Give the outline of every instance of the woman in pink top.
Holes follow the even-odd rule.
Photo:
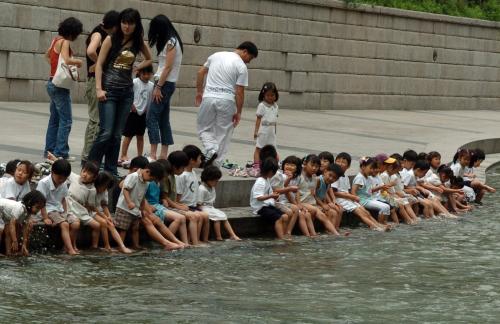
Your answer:
[[[82,60],[73,58],[70,46],[70,42],[74,41],[82,32],[82,23],[74,17],[70,17],[61,22],[58,29],[58,35],[52,41],[50,46],[45,55],[51,67],[49,80],[47,84],[47,91],[50,98],[50,114],[46,136],[46,140],[44,152],[46,158],[49,151],[56,156],[67,159],[69,156],[69,149],[68,140],[71,129],[72,121],[72,115],[70,91],[64,88],[59,88],[52,83],[52,79],[56,71],[59,58],[61,54],[66,64],[81,67]]]

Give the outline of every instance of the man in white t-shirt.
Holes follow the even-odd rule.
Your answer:
[[[208,164],[216,159],[217,164],[221,164],[229,146],[233,130],[238,124],[241,118],[241,114],[244,101],[244,89],[248,84],[248,72],[246,64],[258,56],[258,50],[255,44],[248,42],[242,42],[234,52],[218,52],[210,56],[197,73],[197,91],[195,105],[200,107],[197,119],[197,128],[199,137],[204,147]]]

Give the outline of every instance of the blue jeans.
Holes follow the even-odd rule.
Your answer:
[[[161,92],[164,98],[157,104],[153,99],[147,112],[147,117],[146,122],[150,144],[157,144],[161,142],[162,145],[170,145],[174,144],[170,122],[169,113],[170,115],[170,101],[175,89],[175,83],[171,82],[167,82],[162,86]]]
[[[117,175],[117,163],[119,155],[121,136],[127,117],[133,103],[133,91],[129,88],[121,90],[108,90],[106,94],[107,100],[98,102],[99,114],[99,119],[100,123],[99,132],[93,144],[89,154],[89,160],[94,161],[99,165],[105,156],[104,166],[104,170]]]
[[[50,98],[50,115],[46,135],[46,139],[44,153],[45,158],[48,151],[59,157],[67,158],[69,154],[69,149],[68,140],[72,124],[72,112],[70,92],[69,89],[56,87],[50,79],[47,84],[47,91]]]

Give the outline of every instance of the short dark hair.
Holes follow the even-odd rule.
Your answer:
[[[207,181],[218,180],[222,177],[222,173],[220,169],[216,166],[212,165],[209,165],[203,169],[201,176],[201,181],[206,183]]]
[[[399,161],[400,163],[403,159],[403,156],[401,154],[397,153],[393,153],[390,157],[395,159]]]
[[[319,152],[318,156],[320,160],[328,160],[332,165],[334,162],[334,157],[332,153],[327,151],[324,151],[320,153]]]
[[[91,161],[87,161],[83,164],[82,169],[83,170],[85,170],[91,173],[95,176],[97,176],[99,172],[99,168],[96,163],[95,163]]]
[[[370,165],[379,165],[376,163],[378,163],[374,158],[370,157],[363,157],[359,159],[360,167],[364,167]]]
[[[320,161],[319,157],[315,154],[310,154],[305,157],[304,156],[303,163],[304,165],[308,163],[310,163],[314,165],[320,165]]]
[[[269,91],[273,91],[275,95],[275,101],[277,102],[279,98],[279,94],[276,86],[275,83],[271,82],[266,82],[262,87],[258,97],[258,101],[261,102],[264,100],[265,93]]]
[[[273,158],[277,160],[278,160],[278,154],[276,148],[272,145],[268,144],[261,148],[259,154],[259,160],[262,161],[263,161],[268,158]]]
[[[425,152],[420,152],[419,154],[418,152],[417,159],[418,160],[427,160],[428,158],[428,154]]]
[[[186,153],[183,151],[177,150],[179,151],[174,151],[169,154],[168,158],[167,158],[173,168],[177,168],[177,169],[188,166],[189,164],[189,159]]]
[[[445,164],[443,164],[438,167],[437,172],[439,174],[444,173],[448,178],[452,178],[454,175],[453,171],[450,167]]]
[[[277,160],[271,157],[270,157],[261,162],[262,163],[260,169],[261,175],[265,175],[271,172],[274,174],[276,173],[279,167],[278,164]]]
[[[139,169],[145,168],[148,164],[149,162],[147,158],[143,156],[138,156],[136,157],[135,157],[131,160],[129,168],[132,169],[137,168],[141,168]]]
[[[249,41],[246,41],[242,43],[236,48],[239,50],[245,50],[251,55],[255,58],[257,58],[258,54],[258,50],[257,46],[253,43]]]
[[[348,166],[350,166],[352,161],[352,159],[349,153],[345,152],[343,152],[339,153],[336,157],[335,160],[344,159],[348,162]]]
[[[472,149],[470,156],[471,156],[470,160],[469,167],[473,167],[475,162],[480,161],[484,161],[485,159],[485,154],[483,150],[481,149],[474,149],[473,151]]]
[[[146,166],[143,168],[150,171],[150,175],[155,179],[159,181],[160,180],[164,177],[165,173],[164,169],[162,164],[156,161],[150,163]]]
[[[282,170],[284,171],[286,163],[287,164],[294,164],[296,167],[296,171],[294,175],[294,177],[295,177],[299,176],[302,172],[302,161],[299,157],[295,156],[287,156],[282,162]]]
[[[335,173],[338,177],[342,177],[344,174],[344,172],[340,166],[340,165],[333,163],[331,163],[327,168],[326,170]]]
[[[198,157],[203,155],[202,151],[196,146],[194,145],[186,145],[183,149],[182,151],[186,154],[189,160],[197,160],[198,158]]]
[[[31,209],[32,207],[37,205],[41,205],[42,209],[44,207],[46,203],[46,199],[45,197],[40,191],[36,190],[32,190],[25,195],[22,200],[22,204],[27,208],[28,213],[31,213]]]
[[[6,165],[5,169],[5,173],[12,175],[14,175],[14,174],[16,170],[17,166],[21,161],[20,159],[16,159],[9,161]]]
[[[437,158],[441,158],[441,154],[439,152],[435,151],[432,151],[427,154],[426,158],[429,163],[433,160],[431,159]]]
[[[97,188],[98,187],[104,186],[108,189],[111,189],[115,184],[115,179],[112,174],[106,171],[102,171],[104,172],[99,172],[94,182],[94,186]]]
[[[103,18],[102,23],[102,27],[105,29],[109,29],[118,26],[120,22],[119,19],[119,12],[115,11],[116,10],[112,10],[107,12],[106,12]]]
[[[156,161],[162,165],[164,169],[165,175],[171,175],[173,174],[173,170],[172,166],[169,162],[168,160],[164,159],[159,159]]]
[[[139,70],[138,69],[137,75],[140,75],[142,73],[151,73],[155,72],[153,70],[153,66],[150,64],[145,66],[144,67]]]
[[[465,185],[463,178],[459,176],[460,177],[451,177],[450,179],[450,183],[451,187],[454,187],[460,189],[464,187]]]
[[[16,169],[21,165],[25,165],[27,170],[28,176],[28,178],[30,181],[33,176],[35,170],[34,166],[30,161],[26,160],[22,160],[17,164]]]
[[[62,21],[59,25],[58,30],[58,34],[64,38],[65,39],[73,41],[74,40],[81,34],[83,30],[83,26],[81,22],[81,21],[74,17],[69,17]]]
[[[416,162],[418,159],[418,154],[413,150],[408,150],[403,153],[403,160],[406,160],[412,162]]]
[[[425,170],[429,170],[430,168],[430,163],[425,160],[417,160],[414,166],[414,169]]]
[[[57,159],[53,164],[51,170],[52,173],[66,177],[68,177],[71,173],[71,165],[67,160],[63,159]]]

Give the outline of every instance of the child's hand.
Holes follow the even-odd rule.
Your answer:
[[[335,209],[335,203],[328,203],[328,206],[333,209]]]
[[[130,210],[134,209],[136,206],[133,202],[129,202],[127,205]]]
[[[354,195],[353,198],[354,201],[356,202],[360,202],[360,198],[359,197]]]
[[[269,197],[274,199],[278,199],[280,195],[279,194],[279,193],[274,192],[270,195],[269,196]]]
[[[16,253],[18,250],[18,241],[16,240],[12,240],[11,247],[12,252]]]
[[[74,59],[74,63],[73,65],[77,66],[79,68],[82,66],[83,62],[82,60],[78,59]]]
[[[290,192],[297,192],[298,190],[298,186],[290,186],[288,187]]]
[[[136,105],[132,105],[131,110],[131,112],[137,112],[137,110],[135,106]]]
[[[189,207],[187,205],[181,204],[180,206],[179,204],[179,209],[185,211],[189,211]]]
[[[49,226],[53,224],[51,223],[53,223],[51,219],[47,218],[44,218],[43,220],[44,224]]]
[[[436,190],[438,193],[443,193],[444,191],[445,190],[439,187],[437,187]]]

